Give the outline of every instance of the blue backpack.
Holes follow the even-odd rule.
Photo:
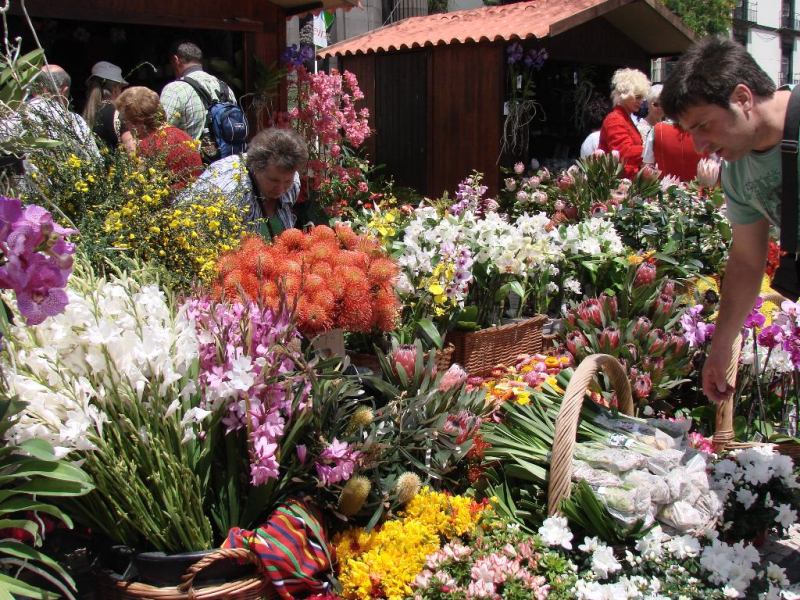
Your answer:
[[[231,96],[228,86],[223,82],[218,80],[219,86],[217,93],[217,99],[213,98],[199,82],[188,77],[184,77],[180,80],[190,85],[198,95],[207,111],[205,125],[200,139],[201,143],[201,153],[203,161],[207,164],[228,156],[245,153],[247,145],[246,141],[249,129],[247,119],[242,109],[234,102],[228,101]]]

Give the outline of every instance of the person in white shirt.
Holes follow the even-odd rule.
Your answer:
[[[587,126],[592,130],[582,143],[580,150],[580,158],[582,159],[591,155],[599,147],[600,130],[603,120],[611,109],[609,101],[605,98],[596,94],[588,102],[584,113]]]

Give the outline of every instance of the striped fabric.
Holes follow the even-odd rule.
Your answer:
[[[253,531],[231,528],[222,548],[248,548],[260,557],[264,571],[270,578],[278,595],[287,600],[312,594],[322,594],[330,591],[330,581],[326,580],[332,566],[326,535],[318,512],[301,501],[291,500],[277,508],[266,524]]]

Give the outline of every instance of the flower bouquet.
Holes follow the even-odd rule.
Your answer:
[[[337,225],[334,229],[320,224],[307,232],[291,229],[281,233],[271,245],[256,237],[246,238],[240,250],[224,255],[219,262],[215,294],[230,298],[243,297],[262,302],[275,311],[280,310],[282,303],[295,313],[297,326],[308,338],[333,330],[369,333],[394,330],[399,306],[393,285],[399,268],[387,255],[375,238],[357,235],[349,226]]]
[[[619,359],[628,372],[635,398],[641,409],[657,401],[664,403],[676,386],[684,382],[692,367],[690,347],[679,324],[684,311],[677,300],[674,282],[665,277],[657,277],[658,268],[654,259],[648,259],[636,264],[629,265],[621,293],[617,296],[603,295],[585,300],[567,312],[565,318],[566,329],[559,340],[574,357],[577,364],[588,355],[598,353],[609,354]]]

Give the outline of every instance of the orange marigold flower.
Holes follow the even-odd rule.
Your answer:
[[[348,331],[355,332],[368,332],[371,331],[373,307],[368,303],[350,303],[345,300],[343,302],[337,325]]]
[[[318,275],[324,279],[329,280],[333,273],[333,268],[329,263],[325,262],[318,262],[311,265],[310,272],[313,274]]]
[[[343,250],[338,253],[333,262],[337,265],[348,265],[356,267],[365,272],[369,266],[370,259],[368,255],[362,252],[346,250]]]
[[[325,280],[320,276],[312,273],[305,275],[303,281],[302,286],[304,293],[311,293],[325,286]]]
[[[314,333],[327,330],[333,328],[333,323],[329,310],[317,303],[311,301],[306,298],[301,298],[298,303],[297,311],[298,327],[305,333]]]
[[[253,299],[257,298],[260,287],[260,283],[257,277],[251,273],[239,269],[235,269],[226,275],[223,282],[223,294],[228,299],[240,299],[243,293],[246,298]]]
[[[310,229],[308,234],[314,243],[329,242],[337,243],[337,234],[333,229],[325,225],[318,225]]]
[[[342,247],[349,250],[354,250],[358,245],[360,238],[350,227],[342,224],[337,224],[335,227],[335,232]]]
[[[322,287],[317,289],[308,296],[312,302],[316,303],[330,311],[335,307],[335,299],[333,293],[326,287]]]
[[[323,241],[319,242],[315,242],[312,246],[306,253],[311,264],[315,264],[321,261],[327,262],[331,262],[339,252],[338,245],[334,242]]]
[[[290,252],[304,251],[309,248],[310,238],[299,229],[291,228],[281,233],[275,240],[275,245],[283,248]]]
[[[368,276],[372,282],[385,283],[393,280],[398,275],[398,268],[395,262],[387,258],[378,258],[373,260],[368,269]]]

